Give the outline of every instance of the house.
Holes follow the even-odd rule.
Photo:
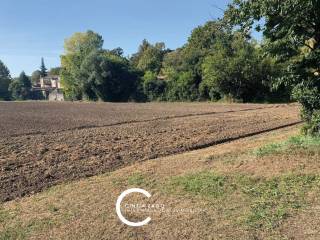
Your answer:
[[[43,95],[44,97],[50,101],[64,101],[63,88],[61,84],[59,76],[51,75],[52,76],[41,77],[39,82],[34,86],[33,87],[33,91],[40,91]]]
[[[43,89],[61,89],[62,87],[61,88],[60,77],[58,76],[48,76],[44,77],[41,77],[40,80],[40,87]]]

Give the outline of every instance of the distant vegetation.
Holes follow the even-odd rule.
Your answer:
[[[64,41],[64,53],[61,57],[61,67],[53,69],[47,74],[61,75],[66,98],[72,100],[132,101],[213,101],[224,100],[242,102],[289,102],[291,96],[303,105],[303,118],[308,124],[304,129],[306,133],[320,134],[320,47],[320,22],[316,9],[320,8],[318,1],[307,1],[298,0],[274,2],[270,0],[247,1],[243,0],[235,0],[228,7],[222,19],[208,22],[194,29],[183,47],[173,50],[166,48],[164,43],[152,44],[144,39],[136,53],[129,57],[125,57],[121,48],[111,50],[103,49],[103,39],[99,34],[91,31],[76,33]],[[4,100],[36,98],[30,94],[31,82],[35,82],[48,73],[42,59],[41,68],[33,73],[31,77],[26,77],[24,73],[17,79],[13,80],[4,64],[0,61],[0,98]],[[250,35],[254,27],[256,31],[262,31],[264,38],[260,43],[253,40]]]

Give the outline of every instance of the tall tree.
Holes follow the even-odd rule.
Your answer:
[[[85,88],[86,87],[80,76],[80,70],[81,66],[84,61],[93,51],[97,51],[102,50],[103,42],[102,36],[92,31],[88,31],[83,33],[77,33],[73,34],[70,38],[66,39],[64,45],[65,53],[61,57],[61,80],[64,87],[65,93],[67,97],[76,100],[82,99]]]
[[[47,74],[47,69],[45,65],[44,60],[42,57],[41,59],[40,74],[41,77],[46,77],[48,73]]]
[[[270,54],[277,57],[278,62],[282,63],[285,62],[289,64],[286,75],[278,80],[293,86],[293,94],[303,107],[303,117],[307,124],[305,129],[306,133],[315,134],[320,134],[320,50],[320,19],[319,14],[320,4],[320,0],[288,0],[284,1],[268,0],[234,0],[225,15],[225,19],[230,23],[235,25],[239,25],[246,34],[255,26],[257,31],[262,31],[266,39],[265,47]],[[258,24],[263,21],[265,24]]]
[[[8,89],[11,81],[11,78],[10,73],[8,69],[0,59],[0,100],[10,100],[10,93]]]

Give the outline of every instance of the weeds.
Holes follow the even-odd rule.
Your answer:
[[[269,229],[277,227],[282,221],[288,217],[295,211],[303,207],[305,203],[304,199],[307,193],[315,186],[319,187],[319,177],[308,175],[292,175],[276,177],[270,179],[258,178],[254,178],[242,175],[226,176],[216,174],[212,172],[201,172],[196,174],[191,174],[172,178],[169,182],[169,188],[171,193],[185,193],[191,195],[215,199],[222,197],[227,200],[231,198],[234,193],[238,195],[237,199],[248,199],[243,204],[250,208],[248,213],[244,212],[244,224],[251,228],[260,229]]]
[[[320,137],[302,136],[296,136],[290,138],[286,141],[278,143],[273,143],[265,145],[259,148],[254,151],[254,154],[260,157],[273,154],[282,153],[291,150],[296,149],[319,150],[320,150]]]
[[[171,180],[170,184],[169,189],[174,190],[178,188],[183,191],[196,195],[203,195],[212,197],[217,198],[225,194],[226,192],[227,181],[227,177],[223,176],[220,176],[210,172],[203,172],[198,174],[192,174],[184,176],[175,177]]]
[[[146,181],[144,176],[140,173],[134,173],[128,177],[127,181],[129,185],[136,186],[141,186],[147,183],[146,182]]]

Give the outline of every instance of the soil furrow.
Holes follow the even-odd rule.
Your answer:
[[[300,123],[298,106],[292,105],[283,105],[283,107],[266,108],[247,111],[243,107],[242,111],[226,112],[231,110],[225,109],[224,113],[207,115],[200,113],[194,116],[147,121],[95,128],[87,128],[35,135],[0,138],[0,201],[6,201],[41,191],[51,186],[61,183],[112,171],[135,162],[176,154],[238,139]]]

